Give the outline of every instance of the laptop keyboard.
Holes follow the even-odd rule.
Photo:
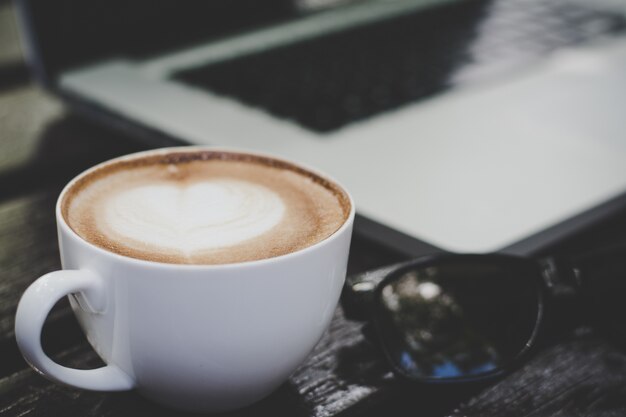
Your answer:
[[[469,1],[435,8],[239,58],[179,72],[173,76],[178,81],[205,89],[266,111],[278,118],[290,120],[310,130],[320,133],[332,132],[350,124],[428,97],[457,85],[485,79],[561,48],[578,44],[622,31],[626,26],[625,15],[592,10],[570,0],[501,0],[497,1]]]

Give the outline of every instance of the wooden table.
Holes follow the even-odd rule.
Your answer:
[[[62,186],[82,170],[100,161],[149,147],[130,137],[102,128],[69,113],[58,101],[30,83],[17,43],[10,2],[0,1],[0,417],[37,416],[168,416],[182,414],[149,403],[134,393],[94,393],[61,386],[48,381],[29,368],[17,350],[13,331],[14,313],[21,293],[36,277],[60,267],[53,210],[54,204]],[[395,380],[370,344],[362,337],[360,324],[346,320],[339,307],[330,329],[310,357],[276,393],[260,403],[234,415],[311,416],[356,415],[483,416],[626,416],[626,355],[583,327],[566,334],[547,346],[521,369],[492,386],[467,389],[436,389],[408,386]],[[42,337],[47,352],[62,364],[85,368],[99,366],[100,362],[85,340],[66,302],[60,302],[50,316]],[[574,255],[606,243],[626,241],[626,211],[621,213],[545,251],[551,254]],[[351,251],[349,273],[355,273],[402,260],[404,256],[383,247],[359,233],[357,228]]]

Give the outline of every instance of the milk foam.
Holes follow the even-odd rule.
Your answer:
[[[69,226],[82,238],[103,249],[125,256],[151,261],[186,264],[222,264],[251,261],[281,256],[311,246],[333,234],[346,221],[351,205],[345,193],[328,181],[285,162],[243,154],[205,151],[182,151],[163,156],[159,154],[114,162],[94,170],[79,178],[66,192],[61,203],[61,210]]]
[[[279,195],[264,186],[243,181],[228,179],[215,179],[187,185],[155,184],[148,184],[124,190],[104,201],[102,227],[122,236],[157,247],[174,250],[190,255],[197,251],[217,249],[234,245],[263,234],[280,222],[286,209]]]

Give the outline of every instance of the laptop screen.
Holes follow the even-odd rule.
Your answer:
[[[135,59],[144,59],[275,24],[282,23],[322,11],[355,4],[387,2],[400,0],[188,0],[182,1],[172,0],[19,0],[18,4],[29,39],[34,60],[41,77],[48,82],[52,82],[60,72],[115,57]],[[432,4],[438,1],[423,1]]]

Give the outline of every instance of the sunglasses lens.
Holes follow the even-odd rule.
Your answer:
[[[388,280],[379,293],[379,311],[377,325],[384,349],[397,370],[404,375],[414,379],[449,379],[478,376],[502,370],[509,366],[524,349],[532,338],[539,321],[541,297],[535,267],[527,264],[516,265],[505,262],[489,262],[475,258],[450,262],[437,262],[435,266],[416,267],[399,273]]]

